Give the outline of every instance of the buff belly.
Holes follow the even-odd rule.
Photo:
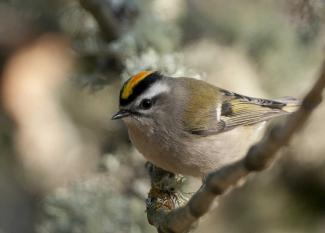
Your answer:
[[[168,136],[151,132],[150,134],[148,130],[135,127],[128,127],[129,136],[133,144],[146,159],[159,167],[171,172],[198,177],[203,177],[208,173],[212,171],[242,158],[246,153],[251,145],[257,141],[260,137],[264,123],[261,123],[256,125],[239,127],[232,130],[215,135],[205,137],[195,136],[188,138],[169,138]]]

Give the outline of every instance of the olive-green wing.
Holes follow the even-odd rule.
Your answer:
[[[241,95],[221,89],[220,88],[221,96],[221,104],[217,104],[215,108],[214,115],[210,114],[207,119],[203,120],[206,122],[210,122],[208,127],[197,127],[191,130],[191,133],[204,136],[212,135],[227,131],[239,126],[245,126],[254,124],[268,120],[277,116],[288,114],[293,111],[299,106],[299,102],[291,97],[280,101],[249,97]],[[210,109],[212,113],[213,109]],[[211,106],[207,107],[211,108]]]

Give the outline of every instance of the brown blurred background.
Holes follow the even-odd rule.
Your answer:
[[[126,131],[121,122],[111,122],[110,117],[117,110],[119,88],[130,75],[144,69],[159,70],[168,75],[197,77],[224,88],[252,96],[277,98],[285,96],[302,97],[312,84],[324,55],[325,35],[325,0],[250,0],[238,1],[214,0],[208,1],[186,0],[0,0],[0,233],[32,232],[43,233],[125,233],[156,232],[147,222],[145,211],[145,199],[150,185],[144,165],[145,161],[129,142]],[[265,172],[250,177],[245,185],[220,199],[218,207],[201,220],[195,232],[254,233],[276,233],[325,232],[325,105],[321,104],[303,130],[282,153],[277,163]]]

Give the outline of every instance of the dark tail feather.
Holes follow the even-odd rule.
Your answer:
[[[283,97],[283,98],[276,100],[278,101],[285,104],[285,106],[281,108],[283,109],[281,110],[283,110],[289,113],[295,112],[301,105],[301,101],[295,98],[291,97]]]

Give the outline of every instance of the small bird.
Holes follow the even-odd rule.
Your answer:
[[[173,173],[199,177],[204,177],[207,173],[238,160],[244,156],[252,144],[258,140],[264,122],[278,116],[284,115],[294,112],[299,105],[299,101],[290,97],[278,100],[271,100],[244,96],[212,85],[204,81],[185,77],[174,78],[166,76],[156,71],[142,71],[125,82],[120,92],[119,110],[111,119],[122,119],[126,125],[131,142],[145,158],[157,166]]]

